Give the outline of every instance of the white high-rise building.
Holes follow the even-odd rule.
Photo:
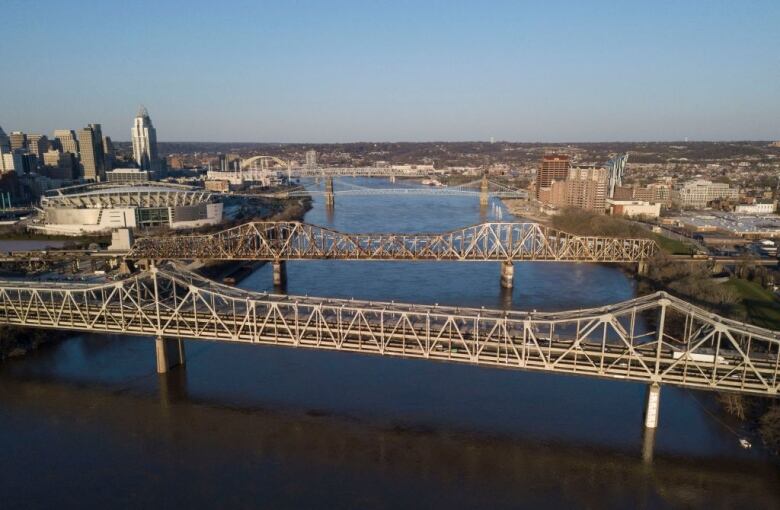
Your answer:
[[[131,131],[134,159],[141,169],[157,171],[159,166],[157,147],[156,131],[145,107],[141,106],[134,120],[134,124]]]
[[[317,155],[316,151],[312,149],[313,150],[308,150],[305,154],[305,164],[307,168],[317,168]]]

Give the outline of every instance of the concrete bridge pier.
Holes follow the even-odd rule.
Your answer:
[[[653,383],[648,386],[646,400],[646,404],[644,417],[645,423],[644,421],[645,428],[655,429],[658,425],[660,401],[660,385],[657,383]]]
[[[651,464],[653,459],[654,445],[656,432],[656,428],[647,428],[645,427],[643,431],[642,438],[642,459],[645,464]]]
[[[335,203],[335,199],[333,181],[333,177],[328,177],[326,182],[325,191],[325,202],[326,206],[334,207]]]
[[[501,272],[500,279],[501,287],[506,288],[513,288],[513,281],[514,269],[512,261],[503,261],[501,264]]]
[[[391,175],[390,177],[390,181],[391,183],[395,183],[396,181],[396,177],[395,175]]]
[[[286,266],[286,262],[283,260],[276,260],[272,262],[273,270],[273,282],[274,286],[283,286],[286,282],[287,277]]]
[[[489,201],[488,186],[487,176],[483,175],[482,181],[480,187],[480,205],[488,205]]]
[[[165,338],[159,335],[155,341],[157,370],[158,374],[166,373],[171,368],[178,365],[185,365],[185,352],[182,338]]]
[[[644,463],[651,463],[653,458],[653,454],[656,430],[658,425],[660,405],[660,385],[657,383],[653,383],[648,386],[647,390],[646,403],[644,417],[644,424],[642,450],[642,458]]]
[[[637,274],[641,275],[643,276],[648,274],[649,267],[647,261],[641,259],[638,263],[637,270]]]

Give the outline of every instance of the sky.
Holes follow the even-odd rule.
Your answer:
[[[368,0],[338,1],[134,0],[125,2],[101,0],[0,0],[0,125],[5,131],[46,132],[98,122],[115,141],[129,140],[132,120],[141,103],[148,108],[160,141],[302,142],[505,140],[519,142],[562,142],[692,140],[780,140],[780,1],[594,1],[444,1]]]

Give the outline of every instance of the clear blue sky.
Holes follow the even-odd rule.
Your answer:
[[[224,141],[299,142],[469,140],[560,141],[780,139],[780,1],[520,1],[253,1],[211,0],[55,1],[1,0],[0,7],[0,125],[5,129],[49,133],[56,128],[75,128],[98,121],[115,140],[128,140],[131,122],[140,102],[147,106],[161,141]]]

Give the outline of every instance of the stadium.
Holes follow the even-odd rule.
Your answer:
[[[119,186],[89,185],[53,190],[41,199],[40,208],[41,218],[30,228],[46,234],[61,235],[88,235],[103,234],[119,228],[141,229],[155,227],[167,227],[173,229],[189,229],[219,224],[223,217],[223,204],[212,194],[206,191],[180,186],[145,184]]]

